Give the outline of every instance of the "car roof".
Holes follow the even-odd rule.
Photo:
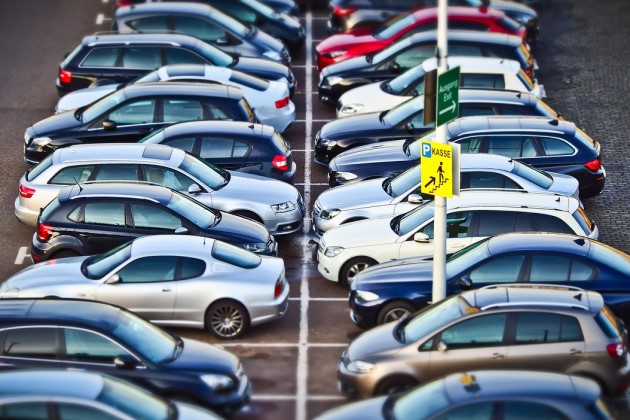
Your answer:
[[[53,159],[53,164],[60,164],[84,162],[93,163],[104,163],[137,161],[143,163],[153,163],[165,165],[172,167],[178,167],[184,159],[186,155],[185,151],[165,145],[157,144],[127,143],[96,143],[92,144],[81,144],[59,149],[54,152]]]
[[[511,131],[509,132],[530,131],[543,132],[549,134],[564,135],[562,134],[574,135],[576,131],[576,127],[574,123],[566,120],[551,119],[546,117],[522,116],[474,116],[458,118],[447,125],[447,134],[450,139],[465,134],[471,134],[477,132],[487,133],[492,132]]]
[[[504,45],[516,47],[520,45],[523,41],[519,36],[506,34],[477,31],[455,30],[448,30],[448,41],[465,41],[471,43]],[[429,40],[437,39],[437,31],[427,31],[416,33],[402,41],[398,42],[408,42],[410,45]]]
[[[188,256],[209,257],[215,241],[214,239],[191,235],[151,235],[147,236],[141,236],[134,240],[131,246],[131,252],[133,256],[153,255],[164,253],[175,253],[172,255],[180,254]]]
[[[117,9],[115,18],[131,16],[137,14],[150,14],[154,13],[167,14],[186,14],[207,15],[218,12],[223,13],[207,4],[192,2],[174,2],[157,2],[134,4],[127,7],[121,7]]]
[[[540,99],[531,93],[520,92],[508,90],[480,89],[459,89],[459,103],[474,102],[501,103],[510,104],[518,104],[535,105]]]
[[[99,374],[81,371],[59,370],[23,370],[19,371],[14,371],[4,372],[0,374],[0,398],[5,397],[17,396],[24,397],[38,396],[53,397],[69,397],[92,400],[96,399],[103,389],[103,379]]]
[[[572,197],[546,192],[534,192],[523,190],[499,190],[485,189],[483,190],[467,190],[461,191],[459,196],[447,200],[447,209],[450,210],[467,207],[490,207],[543,209],[562,211],[573,213],[579,206],[578,200]]]
[[[487,242],[487,250],[492,254],[525,251],[537,251],[535,250],[564,252],[584,256],[588,255],[591,246],[597,242],[589,238],[570,234],[542,232],[529,232],[527,233],[511,233],[501,234],[490,238]]]
[[[229,78],[233,73],[238,73],[230,68],[204,64],[172,64],[163,66],[156,70],[162,82],[163,81],[176,77],[214,77],[221,76],[227,78]]]
[[[469,154],[465,153],[460,155],[460,169],[493,169],[507,172],[511,172],[516,162],[511,158],[505,156],[487,153],[477,153]]]
[[[196,38],[188,35],[168,33],[107,33],[105,34],[96,34],[85,36],[82,40],[82,44],[87,46],[106,45],[123,45],[146,44],[158,44],[174,46],[183,46],[192,47],[203,42]]]
[[[71,200],[80,200],[92,198],[113,198],[126,197],[141,200],[157,202],[162,204],[168,203],[173,195],[173,191],[171,189],[155,184],[139,182],[95,182],[78,184],[66,187],[59,192],[58,197],[60,202]]]
[[[162,95],[201,96],[205,97],[228,98],[239,100],[244,97],[242,90],[238,87],[219,84],[206,84],[190,82],[162,81],[163,82],[142,83],[132,84],[125,87],[120,91],[127,98],[132,98],[141,96]]]
[[[499,19],[505,17],[505,12],[487,7],[450,6],[448,6],[447,11],[448,17],[489,17]],[[420,8],[411,12],[417,20],[435,17],[438,15],[438,7],[431,7],[429,8]]]
[[[201,132],[209,134],[221,134],[269,138],[275,133],[275,129],[271,126],[260,124],[253,124],[248,122],[232,121],[191,121],[173,124],[166,127],[163,131],[166,137],[170,137],[191,132]]]
[[[447,64],[448,68],[452,68],[460,66],[460,72],[465,73],[475,72],[488,73],[518,73],[520,69],[520,63],[514,60],[496,57],[453,56],[447,58]],[[434,57],[426,59],[421,65],[425,73],[438,68],[438,59]]]

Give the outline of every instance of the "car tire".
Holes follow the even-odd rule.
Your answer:
[[[389,395],[404,391],[416,386],[420,383],[416,379],[403,375],[397,375],[395,376],[391,376],[384,379],[378,384],[375,390],[375,396],[380,395]]]
[[[232,213],[233,215],[242,217],[247,218],[248,218],[262,224],[263,223],[261,218],[256,214],[252,212],[243,210],[239,210]]]
[[[54,253],[50,258],[51,259],[55,259],[73,257],[80,256],[80,254],[74,251],[68,250],[62,250]]]
[[[376,264],[376,261],[366,257],[356,257],[358,258],[353,258],[346,262],[342,267],[340,271],[340,283],[348,287],[355,275],[367,268],[371,266]]]
[[[212,304],[209,308],[206,314],[206,327],[209,332],[218,337],[224,339],[238,339],[249,328],[249,316],[247,311],[244,306],[237,302],[232,300],[222,300]]]
[[[408,316],[416,312],[418,308],[410,302],[398,300],[399,301],[394,301],[387,304],[380,310],[377,319],[377,326],[385,323],[394,321],[399,320],[404,316]]]

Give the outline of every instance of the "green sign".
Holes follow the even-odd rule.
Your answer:
[[[459,113],[459,93],[460,67],[458,66],[438,76],[437,87],[437,118],[436,116],[437,126],[444,124],[458,117]]]

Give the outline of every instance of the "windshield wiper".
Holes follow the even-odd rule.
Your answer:
[[[177,341],[171,357],[167,359],[164,360],[163,363],[167,363],[177,359],[183,350],[183,348],[184,342],[182,338],[177,336],[172,337],[177,340]]]
[[[375,53],[370,53],[366,55],[365,58],[368,63],[372,63],[372,61],[375,55]]]

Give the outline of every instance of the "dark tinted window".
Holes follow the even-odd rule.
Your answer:
[[[148,182],[152,182],[178,191],[187,191],[190,186],[195,182],[187,176],[175,170],[163,167],[147,165],[144,167],[145,177]]]
[[[470,137],[462,139],[457,142],[461,147],[461,153],[481,153],[481,149],[483,140],[483,137]]]
[[[150,32],[161,32],[165,31],[169,29],[168,22],[168,16],[149,16],[143,18],[132,20],[126,23],[126,25],[137,31],[141,32],[145,31]]]
[[[137,164],[106,164],[100,166],[98,171],[93,180],[104,181],[110,180],[131,181],[137,181],[139,180]]]
[[[131,205],[131,211],[133,219],[134,228],[145,229],[156,229],[169,231],[173,231],[181,226],[181,220],[162,209],[154,206],[135,203]]]
[[[44,402],[38,402],[28,401],[30,402],[8,403],[0,405],[0,418],[10,420],[49,420],[48,411],[48,404]]]
[[[143,69],[156,69],[162,65],[161,52],[161,47],[132,47],[123,49],[122,63],[124,68]]]
[[[211,116],[207,119],[216,120],[231,120],[233,119],[225,110],[218,107],[217,105],[213,104],[207,104],[207,109]]]
[[[181,271],[178,279],[186,279],[198,277],[202,275],[205,271],[206,265],[205,261],[199,259],[193,258],[186,258],[180,257],[181,265]]]
[[[84,215],[83,219],[84,223],[92,224],[116,226],[125,226],[125,207],[124,203],[108,203],[105,202],[101,203],[89,203],[84,206]]]
[[[502,233],[515,232],[516,215],[519,213],[510,211],[477,211],[476,213],[478,220],[478,236],[491,236]]]
[[[81,67],[112,67],[116,66],[118,56],[120,52],[120,48],[96,48],[91,50],[88,55],[81,64]]]
[[[535,157],[537,154],[534,144],[534,140],[531,136],[513,135],[497,135],[497,136],[488,136],[488,153],[498,154],[503,156],[512,157]]]
[[[540,143],[544,151],[546,156],[574,155],[575,151],[573,147],[563,140],[555,138],[545,137],[539,137]]]
[[[588,235],[592,232],[595,227],[595,224],[589,217],[582,208],[578,207],[576,211],[572,215],[573,217],[584,231],[584,235]]]
[[[545,214],[531,213],[530,212],[529,216],[533,223],[536,231],[575,234],[575,232],[561,219],[557,217]]]
[[[174,31],[180,33],[193,36],[207,42],[215,42],[220,38],[226,38],[226,32],[220,27],[210,22],[197,18],[180,16],[176,16],[173,18],[174,22]]]
[[[516,323],[515,344],[530,344],[549,343],[573,341],[579,341],[583,340],[581,331],[578,320],[573,317],[549,313],[535,312],[518,312],[516,315]]]
[[[55,175],[51,179],[48,184],[63,185],[73,185],[77,183],[84,182],[88,181],[90,177],[94,170],[95,166],[93,165],[87,165],[81,166],[68,167],[61,170]]]
[[[503,402],[504,410],[504,419],[534,419],[557,420],[563,420],[568,418],[551,407],[542,404],[530,402],[512,401],[512,402]]]
[[[522,266],[525,259],[525,255],[507,255],[498,257],[486,262],[472,270],[469,275],[472,282],[476,285],[503,283],[517,283]]]
[[[43,359],[54,359],[56,356],[57,328],[19,328],[5,331],[4,345],[2,351],[2,356]]]
[[[465,73],[461,73],[460,78],[461,88],[484,89],[504,89],[505,85],[504,74],[483,74]]]
[[[58,199],[59,198],[56,198],[50,202],[43,210],[40,216],[41,220],[45,220],[60,207],[60,203]]]
[[[488,29],[487,25],[478,22],[466,21],[448,21],[448,29],[457,30],[485,31]]]
[[[470,172],[461,172],[461,188],[494,189],[522,189],[516,182],[504,175],[492,172],[479,172],[474,171]]]
[[[436,417],[436,420],[452,420],[493,419],[496,417],[493,415],[494,405],[492,402],[475,402],[457,407],[448,411],[440,416]]]
[[[96,408],[84,405],[65,403],[59,403],[57,404],[59,416],[59,420],[82,420],[86,419],[95,420],[114,420],[119,419],[119,417],[109,414]]]
[[[63,331],[65,341],[66,355],[66,359],[72,361],[96,363],[113,365],[114,359],[118,356],[127,354],[127,352],[110,340],[102,336],[92,332],[83,330],[69,328],[65,328]]]
[[[177,257],[169,256],[157,256],[149,257],[139,258],[131,262],[117,272],[120,278],[122,283],[143,283],[154,282],[173,281],[175,277],[175,272],[177,261]]]
[[[172,147],[184,150],[190,153],[192,153],[194,147],[195,137],[185,137],[187,138],[182,138],[170,139],[163,142],[163,143]]]
[[[606,336],[610,338],[617,339],[624,336],[624,330],[625,328],[621,322],[611,310],[606,306],[604,306],[601,312],[594,317],[595,320],[598,325],[606,335]]]
[[[199,156],[204,159],[223,158],[238,158],[246,156],[249,149],[249,144],[231,139],[211,138],[204,138],[202,141]]]
[[[469,231],[472,218],[472,212],[469,211],[465,212],[455,212],[447,214],[447,238],[461,238],[469,236]],[[430,240],[434,238],[434,223],[430,222],[419,231],[429,236]],[[408,239],[413,241],[413,236]]]
[[[189,51],[181,48],[170,47],[166,47],[164,50],[166,54],[166,64],[208,64],[207,61],[195,53]]]
[[[274,144],[282,153],[286,153],[290,150],[290,146],[289,145],[286,141],[279,133],[275,132],[272,136],[272,140]]]
[[[140,99],[123,105],[118,108],[109,114],[108,119],[119,125],[150,124],[154,122],[154,112],[156,104],[156,99]]]
[[[411,48],[401,53],[396,56],[395,61],[400,67],[403,71],[411,68],[421,63],[428,58],[435,57],[435,45],[420,45]]]
[[[494,108],[490,105],[472,105],[460,104],[460,112],[459,117],[474,116],[496,115]]]
[[[166,123],[196,120],[200,120],[204,119],[204,114],[202,105],[199,100],[185,99],[165,99],[163,102],[163,121]]]
[[[502,344],[507,314],[494,314],[490,315],[484,315],[462,321],[448,328],[441,333],[441,340],[447,344],[449,349],[470,348],[497,345]]]
[[[484,55],[482,50],[479,46],[472,44],[457,43],[453,42],[453,43],[449,42],[448,48],[448,52],[450,56],[474,56],[478,57]]]

